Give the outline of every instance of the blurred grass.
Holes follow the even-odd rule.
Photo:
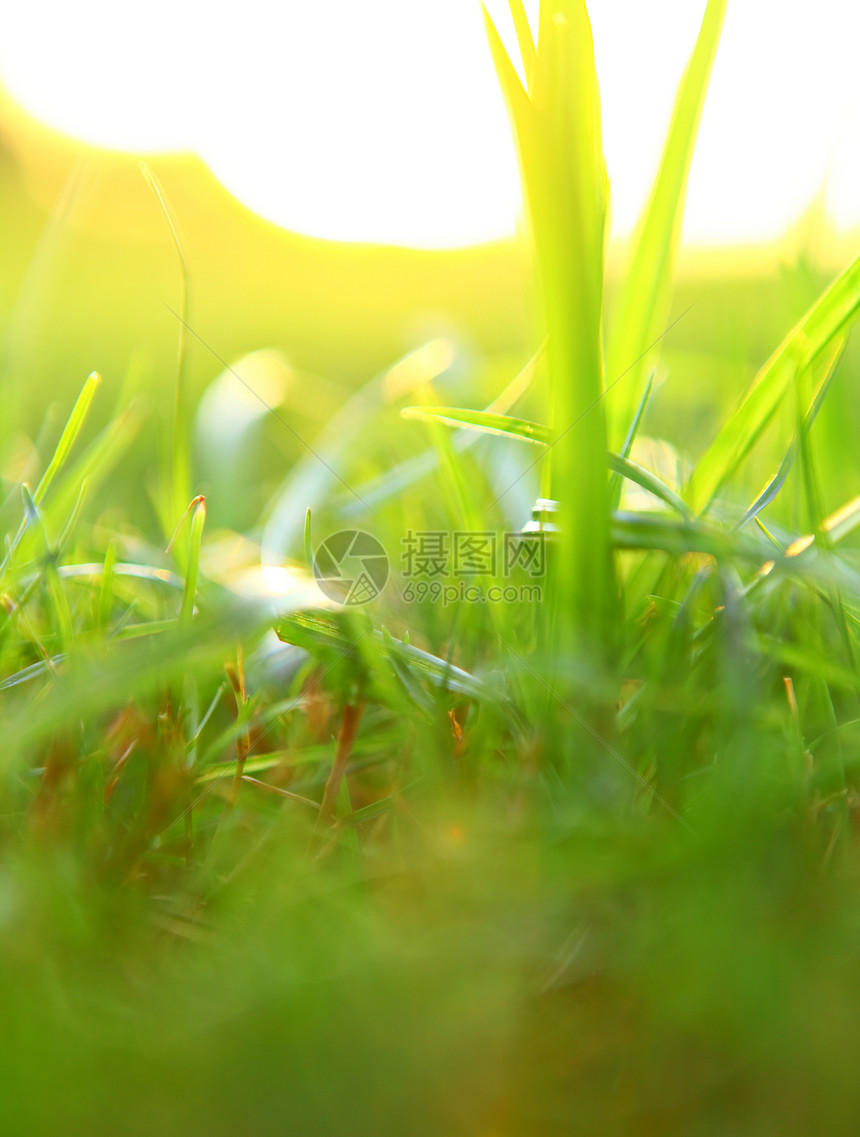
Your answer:
[[[132,157],[85,151],[25,120],[5,99],[0,107],[2,523],[8,536],[0,588],[0,704],[4,741],[0,789],[0,1129],[3,1133],[360,1134],[794,1134],[855,1132],[860,1116],[853,1045],[860,1002],[857,854],[860,572],[857,553],[858,340],[848,340],[816,417],[808,405],[834,344],[811,371],[788,377],[767,429],[701,519],[666,510],[626,478],[617,515],[605,518],[617,578],[616,649],[595,662],[548,641],[535,605],[407,603],[398,553],[408,529],[521,528],[541,487],[530,444],[401,418],[401,409],[420,402],[423,419],[458,406],[545,422],[546,352],[516,380],[537,346],[525,243],[434,254],[330,245],[282,233],[241,209],[193,158],[151,159],[176,220],[192,283],[191,328],[188,344],[194,494],[184,523],[165,506],[157,448],[174,401],[180,280],[164,218]],[[849,243],[824,255],[813,209],[783,249],[680,256],[665,336],[632,457],[678,496],[765,363],[854,254]],[[365,525],[389,550],[393,573],[384,595],[359,611],[326,608],[305,563],[326,533]],[[794,463],[758,527],[737,525],[793,447]],[[623,311],[625,256],[613,249],[606,272],[606,316]],[[611,722],[597,738],[590,715],[596,702]],[[538,73],[519,20],[525,74]],[[259,567],[262,534],[280,566]]]

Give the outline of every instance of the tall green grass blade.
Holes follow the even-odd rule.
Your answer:
[[[530,90],[533,82],[536,60],[536,49],[530,26],[522,0],[508,0],[522,60],[527,86]]]
[[[513,118],[516,131],[525,130],[529,106],[528,97],[525,91],[495,26],[486,8],[482,3],[482,9],[489,47],[499,82]]]
[[[740,528],[756,517],[765,508],[774,501],[782,488],[794,463],[797,450],[797,438],[794,437],[776,473],[748,509],[738,526]],[[845,348],[846,340],[842,339],[837,345],[816,392],[811,405],[804,419],[806,431],[810,430],[822,406],[834,374]]]
[[[33,501],[38,506],[42,504],[54,480],[63,467],[79,434],[101,379],[100,375],[94,370],[87,379],[76,402],[52,457],[33,495]]]
[[[540,6],[538,42],[531,93],[525,91],[485,9],[489,45],[511,114],[534,243],[547,342],[552,427],[559,436],[552,453],[553,494],[562,504],[558,574],[551,582],[554,633],[561,653],[605,655],[612,642],[616,609],[610,556],[605,422],[602,404],[603,378],[602,325],[605,229],[608,185],[602,147],[601,112],[590,21],[583,0],[548,0]],[[588,413],[587,425],[575,432],[570,428]]]
[[[697,41],[680,84],[657,178],[637,228],[632,258],[617,300],[607,350],[607,375],[610,383],[637,361],[607,397],[608,435],[612,449],[620,447],[633,419],[648,372],[653,369],[657,348],[646,350],[662,333],[669,315],[688,177],[701,115],[724,20],[728,0],[708,0]]]
[[[559,575],[550,581],[559,651],[564,655],[587,654],[599,659],[612,649],[617,608],[614,601],[613,570],[609,552],[609,522],[603,382],[602,316],[603,312],[604,252],[608,183],[602,145],[601,110],[590,21],[583,0],[556,0],[541,5],[535,74],[527,121],[518,125],[518,146],[536,253],[540,291],[547,332],[551,424],[559,437],[552,450],[553,496],[561,501]]]
[[[729,416],[697,464],[684,494],[696,513],[705,511],[726,481],[733,475],[763,433],[786,394],[797,373],[814,364],[838,336],[845,334],[860,309],[860,257],[824,293],[761,369],[744,399],[733,414]]]

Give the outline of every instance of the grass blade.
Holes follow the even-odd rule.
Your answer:
[[[196,594],[202,536],[206,513],[205,500],[204,496],[198,496],[194,501],[190,529],[189,555],[185,578],[185,586],[182,599],[180,613],[180,624],[186,624],[190,623],[194,608]]]
[[[404,418],[438,422],[483,433],[522,440],[539,445],[550,445],[553,441],[553,434],[547,427],[519,418],[463,408],[443,407],[429,408],[414,406],[402,409],[401,413]],[[684,501],[668,486],[654,474],[623,456],[609,453],[607,457],[608,464],[617,476],[630,480],[657,497],[684,517],[691,517],[691,512]]]
[[[738,525],[740,529],[754,518],[775,499],[784,484],[793,465],[797,450],[797,438],[795,436],[776,473],[754,501]],[[804,419],[805,429],[809,431],[817,416],[828,390],[835,371],[845,347],[846,339],[841,339],[826,368],[824,376],[816,392],[811,405]]]
[[[529,23],[522,0],[509,0],[509,6],[515,29],[527,85],[530,90],[533,81],[536,59],[536,48]]]
[[[525,128],[529,108],[527,95],[512,63],[496,28],[485,6],[481,4],[488,43],[499,82],[506,100],[518,135],[521,128]]]
[[[837,336],[844,335],[860,309],[860,257],[825,292],[761,369],[740,406],[727,419],[697,465],[689,481],[685,495],[691,507],[698,513],[707,509],[720,489],[733,474],[753,447],[772,418],[798,372],[816,362]]]
[[[552,495],[561,502],[559,571],[550,578],[553,635],[557,640],[557,652],[570,658],[585,655],[599,661],[612,647],[617,610],[610,552],[602,341],[605,233],[608,185],[602,142],[602,119],[591,26],[583,0],[556,0],[541,5],[538,48],[529,119],[517,128],[520,159],[531,221],[547,336],[551,426],[560,435],[552,450]],[[589,422],[580,430],[569,429],[587,415]]]
[[[631,452],[633,444],[638,434],[653,387],[654,374],[653,370],[649,377],[634,418],[628,430],[621,453],[621,457],[628,458]],[[610,480],[610,507],[613,511],[618,508],[622,489],[620,479],[616,472]]]
[[[545,426],[512,416],[483,411],[443,406],[428,407],[420,406],[411,406],[401,409],[401,416],[407,419],[438,422],[451,426],[464,428],[482,433],[505,437],[511,437],[542,445],[548,445],[553,439],[552,432]]]
[[[42,503],[57,475],[63,467],[80,432],[96,391],[101,381],[100,375],[94,370],[87,379],[76,402],[49,464],[44,473],[33,494],[33,501],[37,507]]]
[[[667,323],[689,171],[705,97],[727,7],[727,0],[709,0],[693,52],[680,84],[659,170],[648,202],[639,221],[631,263],[616,304],[612,333],[607,346],[607,373],[611,381],[623,373],[633,359],[638,361],[607,399],[608,432],[611,448],[620,447],[634,415],[648,372],[653,369],[657,347],[650,353],[647,346],[655,341]]]

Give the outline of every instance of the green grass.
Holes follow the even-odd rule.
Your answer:
[[[857,262],[829,282],[800,262],[775,280],[675,278],[684,183],[726,4],[710,2],[679,95],[654,189],[619,277],[606,273],[603,229],[607,200],[588,14],[575,0],[544,1],[536,44],[518,1],[511,2],[526,88],[490,26],[491,46],[511,108],[533,228],[538,315],[530,339],[512,350],[504,311],[481,316],[499,327],[493,352],[437,341],[377,370],[361,339],[362,382],[301,376],[268,413],[213,433],[199,395],[220,366],[191,335],[158,377],[165,412],[130,370],[123,398],[94,373],[36,433],[29,420],[44,390],[20,390],[0,433],[6,542],[0,567],[0,969],[0,1129],[3,1133],[552,1135],[850,1133],[860,1124],[853,1051],[860,1001],[857,820],[860,717],[856,344],[848,338],[860,301]],[[401,543],[409,531],[519,531],[539,493],[559,499],[541,601],[470,603],[407,591]],[[362,608],[327,605],[310,572],[324,537],[354,525],[373,533],[389,553],[392,574],[382,594]],[[214,319],[190,249],[175,244],[203,321]],[[118,359],[129,316],[119,299],[104,353]],[[18,379],[23,332],[7,333],[6,380]],[[479,588],[535,583],[486,568]],[[182,210],[156,187],[173,237]],[[290,571],[260,570],[259,542]]]

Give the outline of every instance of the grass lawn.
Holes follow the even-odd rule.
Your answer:
[[[332,245],[284,234],[240,209],[193,158],[167,160],[147,176],[129,157],[72,149],[0,100],[0,199],[5,257],[0,267],[0,513],[5,540],[0,569],[0,1133],[499,1136],[843,1134],[860,1130],[856,1066],[860,1012],[860,667],[860,468],[857,464],[860,264],[845,244],[821,257],[810,212],[789,253],[696,258],[678,249],[686,181],[726,2],[711,0],[679,93],[655,187],[632,242],[606,255],[608,197],[589,21],[577,0],[542,0],[537,45],[513,0],[525,87],[488,20],[489,38],[517,140],[530,228],[520,241],[444,254]]]

